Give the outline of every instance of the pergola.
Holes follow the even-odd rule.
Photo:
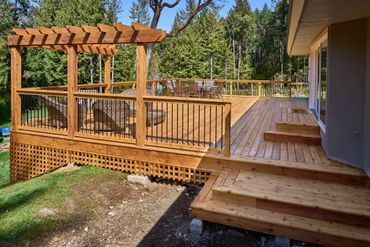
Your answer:
[[[11,52],[11,78],[12,108],[12,126],[15,131],[21,122],[21,98],[17,91],[22,88],[21,51],[21,47],[41,48],[57,50],[62,50],[67,52],[67,65],[68,75],[67,84],[68,118],[68,136],[73,137],[77,126],[77,118],[76,99],[73,94],[77,91],[78,53],[87,53],[100,54],[105,56],[104,72],[105,93],[110,93],[110,70],[111,56],[117,54],[116,44],[137,44],[136,57],[136,85],[137,91],[136,95],[137,107],[136,111],[137,121],[137,129],[140,130],[145,130],[145,113],[144,96],[146,92],[146,43],[160,43],[166,36],[166,32],[159,29],[151,29],[150,27],[136,23],[129,26],[118,23],[112,26],[104,24],[99,24],[96,26],[84,26],[79,27],[73,26],[44,28],[46,27],[21,29],[17,28],[13,29],[14,34],[8,36],[8,42]],[[145,134],[140,131],[137,131],[137,144],[141,146],[144,142]]]

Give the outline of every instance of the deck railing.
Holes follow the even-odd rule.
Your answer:
[[[34,131],[64,135],[72,138],[76,137],[108,140],[135,144],[141,146],[153,146],[174,149],[197,151],[212,151],[222,153],[226,156],[230,156],[231,108],[231,103],[226,96],[299,97],[308,95],[308,88],[306,83],[297,83],[272,81],[239,80],[235,81],[223,80],[210,80],[216,85],[221,85],[221,97],[213,98],[203,98],[199,95],[183,92],[183,97],[176,97],[174,93],[168,91],[168,80],[147,80],[147,94],[142,100],[144,107],[140,108],[135,93],[136,82],[117,82],[109,85],[102,83],[77,85],[77,89],[72,93],[68,91],[66,86],[23,88],[17,90],[21,104],[20,109],[15,108],[15,112],[19,112],[21,120],[17,129],[28,131]],[[183,83],[205,83],[203,79],[174,79],[171,81],[179,85]],[[72,105],[76,112],[68,109]],[[128,90],[131,94],[122,94]]]

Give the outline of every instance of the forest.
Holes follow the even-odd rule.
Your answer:
[[[197,13],[187,27],[173,37],[169,37],[163,42],[152,47],[148,73],[148,79],[158,79],[175,77],[188,78],[247,79],[274,79],[279,80],[306,81],[307,69],[307,57],[289,57],[286,52],[288,13],[289,8],[287,0],[273,0],[269,6],[265,5],[262,10],[252,10],[247,0],[236,0],[226,16],[221,16],[220,11],[223,7],[223,3],[218,0],[207,0],[211,3]],[[10,63],[10,56],[7,44],[7,37],[11,32],[13,27],[46,27],[76,25],[95,25],[99,23],[113,24],[119,21],[118,17],[121,12],[129,13],[133,22],[149,25],[153,24],[153,11],[148,0],[135,0],[132,6],[127,6],[124,1],[112,0],[39,0],[35,1],[25,0],[0,0],[0,83],[2,103],[9,103]],[[66,83],[67,65],[65,52],[43,49],[25,48],[23,64],[23,86],[32,86],[61,85]],[[135,80],[135,47],[131,45],[119,45],[120,53],[113,58],[112,67],[112,81],[122,81]],[[98,55],[82,54],[79,57],[79,83],[95,83],[102,80],[101,67],[103,58]],[[173,31],[185,23],[194,12],[197,0],[180,0],[185,2],[185,8],[178,10],[172,24]],[[7,111],[2,110],[2,115]]]

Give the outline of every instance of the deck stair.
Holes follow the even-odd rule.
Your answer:
[[[318,125],[313,125],[300,123],[290,122],[276,122],[276,131],[264,131],[264,139],[267,141],[274,141],[293,142],[297,142],[301,143],[319,145],[321,142],[320,129]]]
[[[370,188],[362,186],[356,186],[323,181],[271,174],[260,172],[235,169],[226,169],[222,172],[213,174],[195,199],[192,204],[193,215],[198,218],[214,222],[257,231],[269,234],[278,235],[313,243],[331,246],[370,246]]]

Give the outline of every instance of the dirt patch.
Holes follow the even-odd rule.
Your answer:
[[[49,217],[53,222],[52,226],[45,232],[39,233],[37,237],[29,238],[22,243],[17,244],[7,243],[11,246],[72,246],[76,247],[91,246],[216,246],[269,246],[268,242],[272,240],[271,236],[254,232],[206,222],[204,232],[201,236],[189,233],[189,225],[192,219],[190,207],[191,202],[199,191],[202,186],[177,184],[162,180],[158,180],[146,187],[128,182],[125,174],[118,172],[111,172],[72,187],[73,194],[65,197],[61,207],[53,209],[53,215]],[[39,218],[43,219],[49,215]]]

